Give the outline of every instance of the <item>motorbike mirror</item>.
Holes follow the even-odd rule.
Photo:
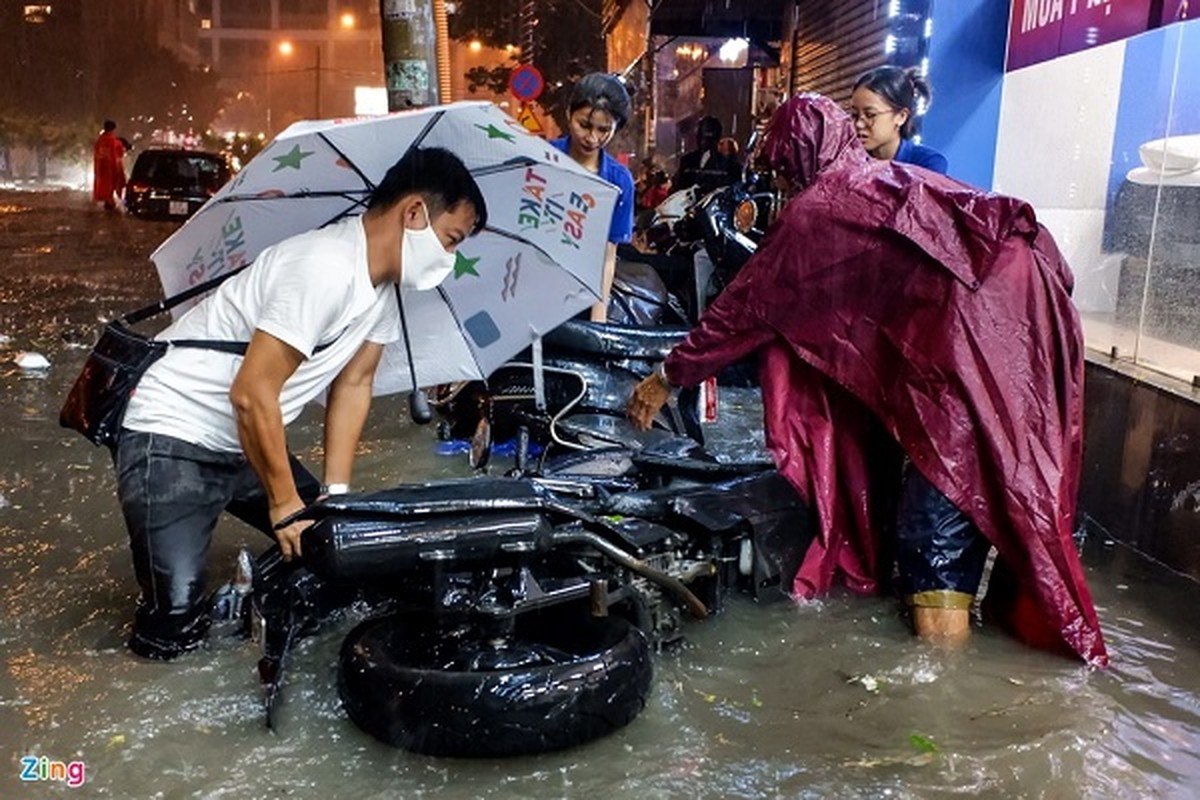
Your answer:
[[[492,451],[492,435],[489,421],[484,417],[479,422],[471,439],[469,455],[469,462],[471,467],[478,470],[484,469],[489,462]]]

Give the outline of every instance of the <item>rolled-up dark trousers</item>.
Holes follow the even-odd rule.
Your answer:
[[[244,455],[210,450],[166,435],[123,430],[114,455],[118,482],[118,495],[129,534],[135,574],[142,590],[129,647],[141,656],[166,660],[193,648],[203,641],[210,624],[205,595],[207,579],[206,562],[213,530],[223,510],[274,538],[266,495],[260,481]],[[319,481],[291,455],[291,467],[301,499],[310,504],[319,494]]]
[[[910,466],[906,475],[897,513],[896,538],[900,591],[912,606],[968,609],[981,582],[990,546],[989,542],[965,514],[956,507],[914,467]]]

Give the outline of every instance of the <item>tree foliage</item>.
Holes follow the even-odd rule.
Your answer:
[[[183,63],[174,53],[159,46],[148,23],[134,16],[119,15],[109,28],[90,26],[79,5],[55,3],[53,12],[42,24],[25,23],[19,3],[0,11],[0,33],[8,45],[0,50],[0,69],[6,77],[0,84],[0,144],[29,146],[63,156],[78,148],[89,148],[105,118],[119,122],[119,134],[131,139],[159,128],[203,130],[216,112],[219,101],[215,75]]]
[[[566,99],[575,80],[586,73],[604,70],[606,65],[605,46],[600,15],[602,0],[535,0],[534,52],[531,61],[543,74],[547,87],[538,102],[548,111],[561,119],[564,115]],[[450,17],[451,38],[462,41],[477,39],[487,45],[500,48],[521,43],[520,0],[460,0],[455,14]],[[499,94],[506,93],[509,76],[517,64],[513,62],[491,68],[476,67],[468,71],[465,76],[472,90],[483,86]]]

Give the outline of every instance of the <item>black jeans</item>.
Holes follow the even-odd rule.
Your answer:
[[[165,661],[202,644],[210,624],[205,594],[207,556],[214,527],[224,509],[273,538],[266,496],[258,477],[243,454],[213,451],[164,435],[123,430],[114,454],[119,498],[129,534],[135,574],[142,592],[129,645],[136,654]],[[319,482],[291,455],[292,470],[301,499],[310,504],[319,495]]]

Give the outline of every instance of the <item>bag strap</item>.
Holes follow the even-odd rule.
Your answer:
[[[245,264],[231,271],[215,277],[170,297],[123,315],[120,320],[127,325],[132,325],[168,310],[192,298],[205,293],[247,268],[250,264]],[[249,342],[236,342],[217,340],[178,339],[180,340],[163,340],[172,346],[208,349],[244,356]],[[344,329],[330,341],[316,346],[313,351],[314,355],[335,344],[345,331]]]
[[[218,340],[172,339],[170,340],[160,340],[171,346],[214,350],[239,355],[244,355],[248,346],[248,342],[239,342]],[[313,351],[313,356],[334,345],[345,331],[344,329],[330,341],[316,346]]]
[[[212,340],[179,339],[181,340],[164,340],[169,346],[208,349],[244,356],[248,346],[248,342],[240,342]]]
[[[247,268],[247,264],[185,290],[173,296],[136,310],[130,312],[122,316],[122,320],[129,326],[168,310],[192,298],[207,292]]]

